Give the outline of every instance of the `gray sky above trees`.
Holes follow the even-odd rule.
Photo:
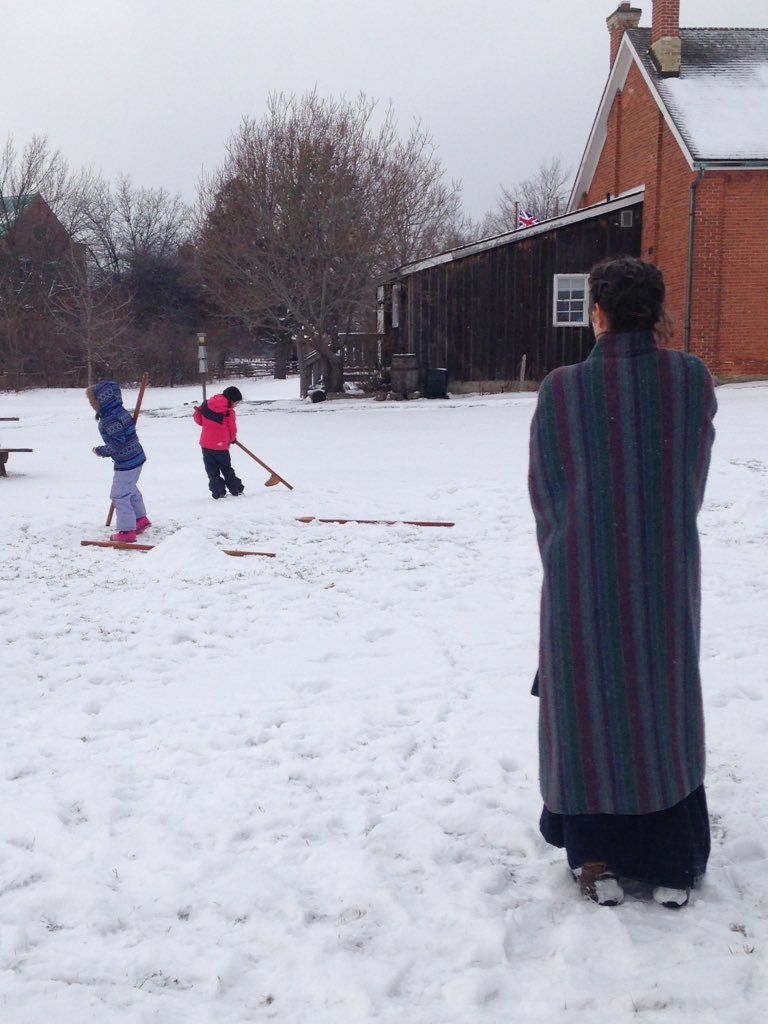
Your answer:
[[[495,204],[501,185],[523,180],[557,154],[572,169],[578,164],[607,75],[609,46],[605,19],[618,6],[617,0],[391,0],[384,4],[366,0],[33,0],[12,6],[4,15],[0,132],[12,133],[20,149],[33,134],[45,134],[73,168],[88,165],[108,178],[128,173],[136,185],[165,188],[193,202],[201,171],[212,171],[223,158],[225,141],[245,116],[261,119],[269,92],[303,93],[316,86],[319,94],[353,96],[361,90],[384,106],[391,98],[404,135],[413,119],[420,118],[433,137],[448,176],[463,181],[465,212],[478,219]],[[768,27],[768,1],[760,0],[680,0],[682,26]],[[651,0],[635,0],[643,12],[642,25],[650,25]]]

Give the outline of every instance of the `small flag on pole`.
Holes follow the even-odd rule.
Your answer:
[[[517,225],[518,229],[530,227],[538,223],[538,219],[529,213],[521,207],[518,207]]]

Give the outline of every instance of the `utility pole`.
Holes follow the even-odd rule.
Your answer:
[[[206,378],[208,367],[207,357],[206,338],[204,333],[198,333],[197,337],[198,347],[198,354],[199,372],[201,377],[203,401],[206,401]]]

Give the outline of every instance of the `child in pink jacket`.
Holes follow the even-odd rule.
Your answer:
[[[235,407],[243,398],[238,388],[231,386],[195,408],[193,414],[194,421],[202,427],[200,439],[204,465],[208,478],[208,486],[213,498],[218,499],[226,496],[227,490],[234,496],[242,495],[245,487],[232,468],[229,447],[236,440],[237,432]]]

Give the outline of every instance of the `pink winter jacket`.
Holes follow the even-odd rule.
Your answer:
[[[205,401],[194,409],[193,416],[195,422],[202,427],[199,444],[203,448],[222,451],[226,451],[236,439],[237,431],[235,410],[224,395],[218,394]]]

